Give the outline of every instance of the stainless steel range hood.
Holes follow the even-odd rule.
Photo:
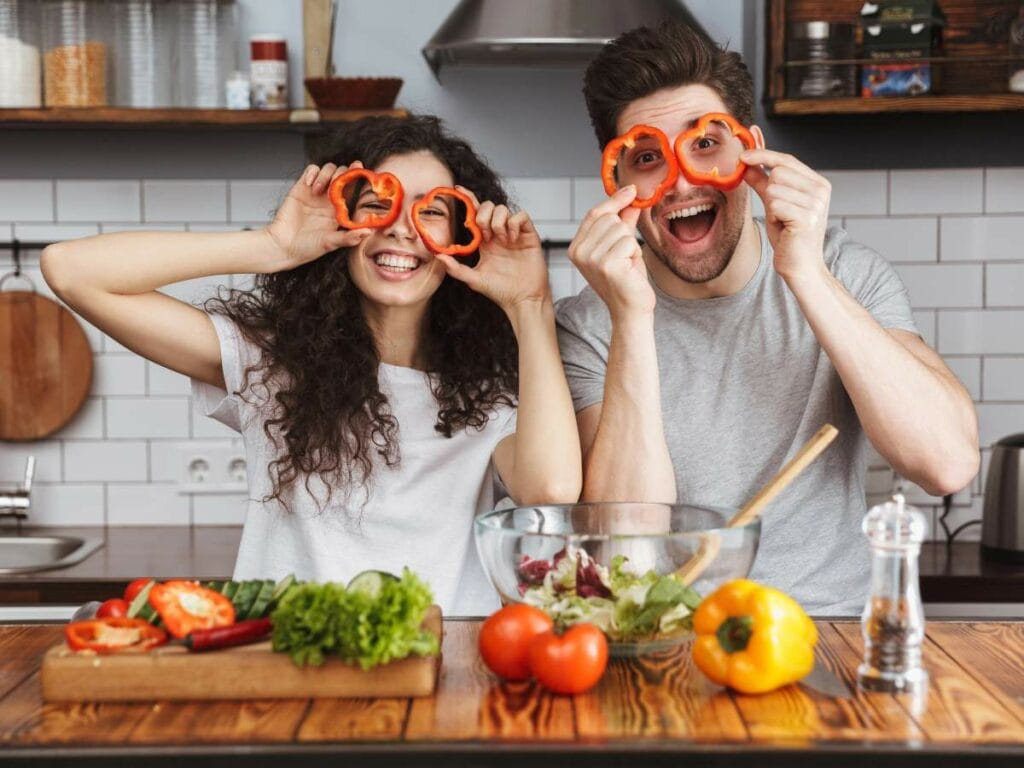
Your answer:
[[[668,18],[678,19],[704,32],[703,28],[679,0],[462,0],[422,50],[436,76],[444,66],[556,66],[572,64],[581,65],[592,59],[605,43],[625,31],[642,25],[653,26]]]

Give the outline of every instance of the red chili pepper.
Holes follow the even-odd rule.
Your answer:
[[[701,172],[691,167],[683,149],[688,141],[705,137],[708,125],[713,122],[721,122],[728,126],[732,135],[740,139],[746,149],[754,149],[756,145],[753,136],[748,129],[735,120],[731,115],[724,113],[709,113],[702,116],[693,128],[679,135],[675,142],[674,149],[680,172],[691,184],[700,186],[709,185],[724,190],[734,189],[741,182],[748,166],[738,160],[735,171],[727,176],[721,176],[717,167],[708,172]]]
[[[153,586],[149,594],[149,603],[159,614],[169,633],[176,638],[182,638],[197,630],[233,624],[235,620],[235,609],[230,600],[218,592],[199,586],[196,582],[176,580]]]
[[[602,159],[602,179],[606,193],[611,196],[619,189],[615,173],[620,153],[623,148],[629,149],[635,146],[637,139],[644,137],[651,137],[658,140],[667,167],[665,179],[659,184],[651,196],[643,199],[635,199],[629,207],[646,208],[655,205],[661,198],[666,190],[675,184],[679,173],[668,137],[660,129],[642,124],[633,127],[625,134],[610,141],[604,149]]]
[[[272,624],[269,618],[248,620],[225,626],[193,631],[186,639],[186,644],[192,651],[203,651],[242,645],[258,641],[268,635],[272,629]]]
[[[422,198],[415,203],[412,210],[414,226],[424,243],[432,252],[454,256],[465,256],[474,253],[479,246],[482,239],[482,233],[476,223],[476,210],[472,200],[468,195],[454,188],[438,187],[431,190]],[[449,196],[457,199],[465,205],[466,211],[464,225],[473,236],[471,241],[464,245],[454,244],[447,246],[441,246],[435,242],[420,221],[420,213],[438,196]]]
[[[395,176],[386,172],[380,174],[364,168],[353,168],[332,181],[328,192],[329,198],[336,211],[336,219],[339,225],[347,229],[370,228],[380,228],[388,226],[396,220],[401,210],[403,191],[401,184]],[[344,195],[345,189],[359,179],[365,179],[380,201],[391,201],[390,208],[386,214],[378,216],[371,216],[358,222],[352,221],[348,207],[348,203]]]
[[[129,651],[147,651],[166,642],[167,635],[162,629],[152,626],[143,619],[123,617],[109,617],[68,623],[63,630],[69,647],[77,651],[89,651],[101,654]]]

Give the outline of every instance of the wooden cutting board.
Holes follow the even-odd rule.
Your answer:
[[[440,657],[411,657],[366,671],[331,658],[319,667],[298,668],[286,654],[273,652],[268,641],[247,646],[200,653],[191,652],[182,646],[165,646],[148,653],[97,655],[76,653],[63,644],[50,649],[43,658],[41,673],[43,698],[47,702],[270,699],[285,698],[369,698],[430,696],[434,691],[441,662]],[[440,608],[432,606],[424,622],[424,627],[441,638],[442,620]]]
[[[70,311],[48,298],[26,291],[0,292],[0,440],[32,441],[53,433],[65,425],[80,408],[90,389],[92,377],[93,355],[84,331]]]

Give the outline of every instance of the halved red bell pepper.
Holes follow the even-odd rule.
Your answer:
[[[100,654],[123,652],[139,652],[148,651],[166,642],[167,634],[162,630],[141,619],[124,617],[107,617],[68,623],[63,630],[69,648],[78,651],[88,651]]]
[[[647,136],[654,138],[658,141],[667,166],[665,179],[658,185],[653,193],[647,198],[634,200],[629,207],[646,208],[655,205],[661,198],[666,190],[675,184],[679,172],[668,136],[658,128],[641,124],[633,127],[626,133],[610,141],[603,150],[602,161],[602,178],[605,191],[611,197],[618,189],[616,170],[620,152],[624,149],[631,149],[640,138]]]
[[[472,200],[468,195],[457,189],[446,187],[438,187],[431,190],[412,206],[413,223],[423,242],[432,252],[456,256],[466,256],[475,252],[479,246],[482,239],[482,233],[475,221],[477,211]],[[471,242],[463,245],[454,244],[447,246],[441,246],[434,241],[420,220],[420,214],[432,203],[434,199],[443,196],[453,197],[461,202],[467,207],[463,224],[472,234]]]
[[[332,181],[328,191],[329,199],[336,211],[336,219],[339,225],[347,229],[370,228],[380,228],[388,226],[396,220],[400,212],[403,198],[403,188],[395,175],[385,172],[379,174],[371,170],[362,168],[353,168]],[[365,179],[380,201],[390,201],[391,205],[387,213],[383,215],[369,217],[364,220],[356,222],[352,220],[344,193],[347,187],[359,179]]]
[[[746,149],[754,149],[756,145],[752,133],[728,113],[709,113],[702,116],[692,128],[677,137],[674,146],[676,159],[681,173],[691,184],[699,186],[708,185],[724,190],[734,189],[741,182],[748,166],[738,160],[735,170],[727,176],[722,176],[717,167],[708,172],[702,172],[693,168],[688,161],[684,148],[687,142],[706,137],[708,125],[714,122],[724,123],[729,129],[732,135],[740,140]]]
[[[154,584],[149,595],[149,603],[158,613],[164,625],[174,638],[183,638],[195,630],[229,625],[235,622],[235,609],[230,599],[215,591],[202,587],[196,582],[180,580],[175,580],[160,584]]]

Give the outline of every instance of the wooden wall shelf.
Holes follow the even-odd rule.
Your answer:
[[[1008,40],[1008,24],[1017,14],[1020,0],[943,0],[940,4],[947,17],[947,25],[944,31],[944,53],[930,60],[943,67],[943,92],[912,97],[786,98],[786,70],[805,62],[787,62],[786,57],[786,35],[790,24],[814,20],[857,24],[863,0],[768,0],[765,103],[767,114],[774,116],[794,116],[840,114],[874,114],[904,112],[934,113],[1024,111],[1024,94],[1007,92],[1008,66],[1016,58],[1009,55]]]
[[[44,108],[40,109],[0,109],[0,128],[23,128],[27,127],[128,129],[197,128],[212,130],[261,130],[313,132],[370,115],[406,116],[407,112],[401,109],[373,110],[275,110],[177,109],[85,108]]]

